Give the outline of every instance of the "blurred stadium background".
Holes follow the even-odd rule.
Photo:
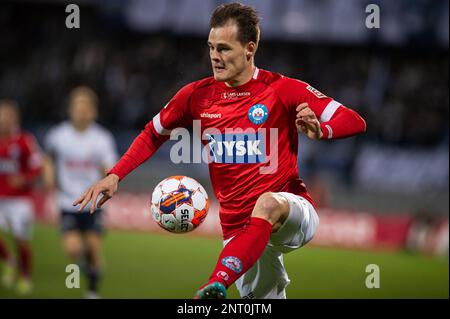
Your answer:
[[[448,298],[449,134],[448,56],[449,38],[449,2],[445,0],[398,1],[332,0],[255,0],[242,2],[256,6],[262,17],[262,40],[256,59],[257,66],[307,81],[324,93],[357,110],[367,120],[368,130],[364,136],[341,141],[313,143],[302,137],[300,141],[299,170],[320,208],[321,224],[317,235],[309,246],[285,256],[286,266],[292,281],[287,291],[289,298]],[[213,8],[224,1],[184,0],[144,0],[76,1],[81,11],[81,29],[65,28],[67,1],[1,1],[0,9],[0,98],[13,98],[20,104],[24,128],[35,134],[40,142],[50,126],[66,118],[67,93],[79,84],[91,86],[100,96],[100,123],[113,131],[121,155],[150,118],[185,84],[210,74],[207,46],[208,20]],[[169,160],[170,143],[166,143],[155,156],[123,181],[119,193],[108,206],[104,254],[106,275],[100,294],[107,298],[190,298],[212,269],[221,247],[217,203],[213,204],[206,222],[191,235],[172,235],[157,229],[149,214],[149,194],[159,181],[170,175],[188,175],[200,181],[214,200],[206,164],[174,165]],[[34,298],[80,298],[82,290],[65,288],[65,267],[68,262],[61,248],[56,224],[57,214],[53,195],[46,194],[38,187],[35,194],[36,224],[32,245],[35,251]],[[381,11],[381,29],[367,29],[365,8],[368,3],[379,4]],[[381,270],[381,289],[366,289],[365,284],[367,264],[378,264]],[[0,298],[17,298],[13,292],[0,287]],[[238,297],[234,289],[230,297]]]

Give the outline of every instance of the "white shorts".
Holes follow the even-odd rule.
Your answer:
[[[33,217],[33,208],[32,204],[30,200],[26,198],[9,198],[5,199],[1,198],[0,201],[0,228],[6,230],[10,230],[14,237],[20,239],[25,240],[29,240],[31,237]]]
[[[252,268],[251,268],[236,281],[237,288],[241,297],[245,299],[286,299],[285,288],[290,282],[283,263],[283,253],[287,253],[303,246],[313,238],[319,223],[319,218],[314,208],[309,201],[300,196],[291,193],[283,192],[278,193],[288,201],[290,209],[289,216],[277,232],[272,234],[269,242],[262,255]],[[224,246],[233,239],[232,238],[224,241]]]

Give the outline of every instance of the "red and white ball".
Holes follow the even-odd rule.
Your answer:
[[[160,182],[155,188],[152,194],[151,205],[152,216],[159,226],[168,231],[176,233],[184,233],[192,231],[196,228],[203,222],[207,215],[209,207],[209,200],[206,192],[202,185],[192,178],[184,176],[171,176]]]

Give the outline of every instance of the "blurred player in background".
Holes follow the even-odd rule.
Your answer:
[[[34,137],[30,134],[21,130],[19,109],[15,102],[8,100],[0,100],[0,226],[9,228],[17,248],[17,258],[13,257],[0,236],[0,259],[3,263],[2,282],[6,287],[12,286],[17,278],[16,287],[17,294],[27,295],[32,292],[31,272],[32,268],[32,252],[30,244],[33,218],[33,206],[31,198],[32,185],[39,176],[42,166],[42,156]]]
[[[103,221],[102,210],[92,215],[88,211],[78,212],[72,205],[73,198],[106,173],[113,166],[117,159],[116,146],[112,134],[95,122],[98,112],[98,98],[95,92],[87,87],[77,87],[70,93],[69,102],[69,113],[70,121],[66,121],[56,126],[50,130],[45,138],[45,147],[47,154],[45,160],[44,181],[47,189],[51,190],[56,188],[58,192],[58,203],[60,210],[60,227],[64,249],[73,262],[78,263],[88,279],[88,290],[85,297],[93,299],[98,297],[98,287],[101,271],[101,236],[103,229]]]
[[[226,298],[226,289],[235,282],[242,298],[286,298],[285,287],[290,283],[283,262],[283,254],[304,246],[314,236],[319,220],[311,198],[298,174],[297,160],[299,131],[314,140],[343,138],[365,132],[365,122],[357,113],[325,95],[304,82],[257,68],[253,62],[259,43],[259,18],[253,8],[235,3],[218,6],[211,17],[208,44],[214,76],[185,85],[172,99],[147,125],[107,177],[90,187],[73,203],[83,209],[90,203],[91,211],[105,203],[117,190],[119,181],[151,156],[169,136],[170,131],[178,127],[190,126],[193,120],[201,120],[202,140],[207,143],[204,135],[205,129],[210,128],[221,133],[209,133],[211,143],[222,143],[221,152],[211,147],[215,160],[209,164],[210,175],[215,194],[220,204],[220,216],[224,240],[224,248],[208,282],[197,291],[195,298]],[[233,142],[239,138],[239,134],[228,133],[230,129],[253,130],[264,129],[265,134],[254,133],[248,135],[239,148]],[[97,204],[97,199],[100,194],[104,195]]]

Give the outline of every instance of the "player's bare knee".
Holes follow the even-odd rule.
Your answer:
[[[79,259],[77,258],[81,255],[82,247],[81,243],[76,240],[72,238],[66,238],[63,243],[64,249],[69,257],[73,259]]]
[[[282,197],[274,193],[270,192],[266,192],[261,195],[258,199],[252,214],[253,217],[257,217],[262,218],[270,222],[274,226],[280,222],[280,220],[284,219],[284,215],[289,212],[286,212],[287,201]]]
[[[65,249],[67,254],[71,259],[76,260],[80,257],[81,253],[81,249],[77,248],[79,247],[71,246],[66,246]]]

